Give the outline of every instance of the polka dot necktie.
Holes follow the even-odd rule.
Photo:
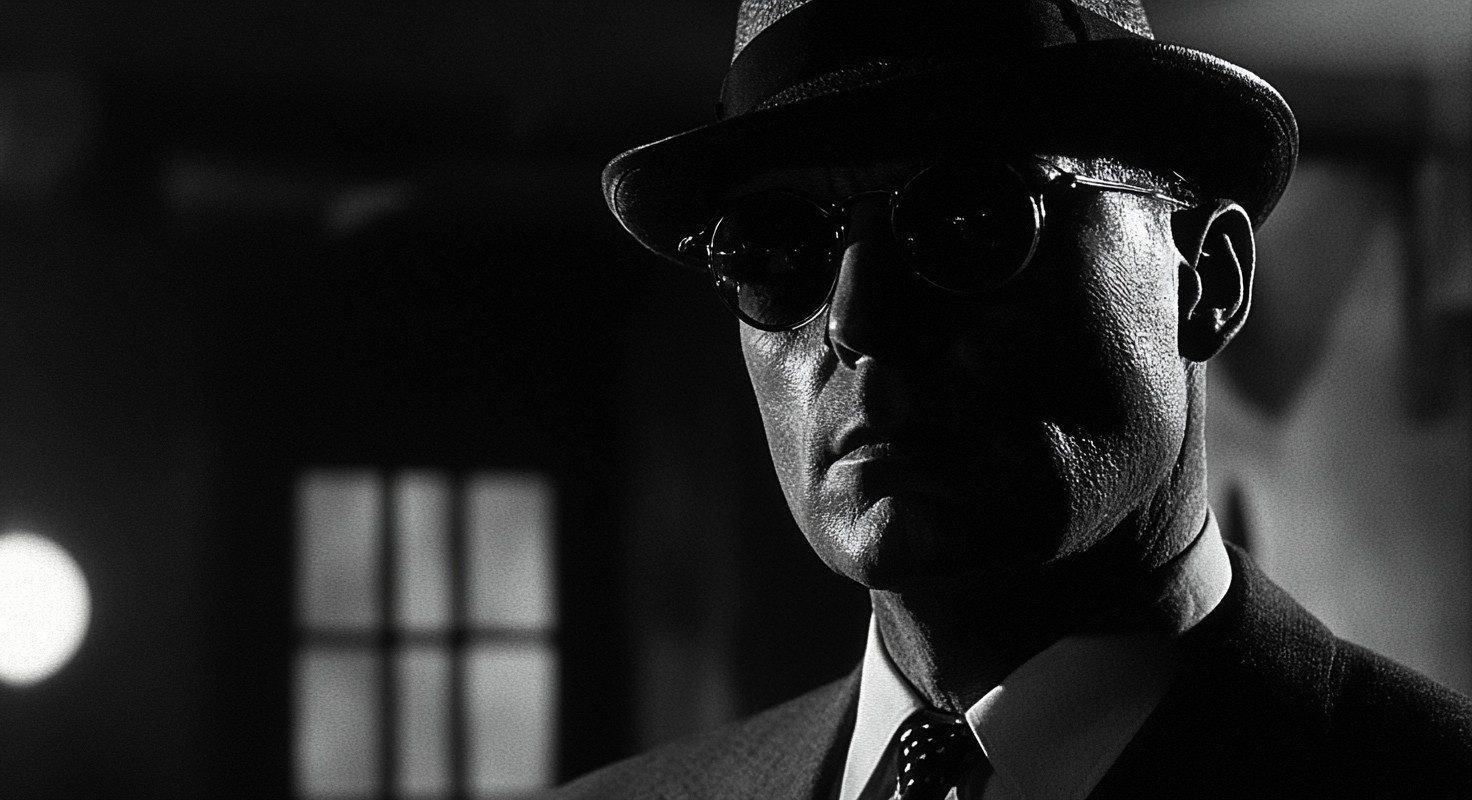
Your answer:
[[[961,781],[968,771],[979,764],[986,768],[984,754],[964,719],[958,716],[928,709],[913,713],[899,729],[895,753],[896,784],[894,797],[898,800],[940,800]]]

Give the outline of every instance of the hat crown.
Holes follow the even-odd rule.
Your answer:
[[[740,9],[735,55],[726,76],[716,108],[718,120],[886,81],[946,64],[980,63],[1025,63],[1043,49],[1111,39],[1128,39],[1147,43],[1152,40],[1139,0],[745,0]]]
[[[1014,0],[742,0],[738,13],[732,59],[735,59],[752,39],[792,11],[814,2],[846,3],[854,14],[864,14],[876,5],[943,7],[949,5],[958,8],[973,8],[980,3],[993,3],[997,5],[1015,5]],[[1053,0],[1053,3],[1065,9],[1086,9],[1141,37],[1154,38],[1141,0]]]

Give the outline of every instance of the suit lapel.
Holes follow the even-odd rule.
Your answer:
[[[856,716],[859,672],[855,671],[837,686],[835,691],[815,698],[813,702],[793,711],[791,726],[784,727],[782,735],[763,739],[760,748],[754,752],[750,767],[763,773],[760,792],[754,796],[800,800],[825,800],[834,796],[839,783]]]
[[[665,794],[669,799],[695,797],[729,800],[764,797],[773,800],[823,800],[835,796],[853,727],[856,710],[859,673],[857,669],[847,677],[715,734],[712,740],[687,750],[674,772],[686,779]]]

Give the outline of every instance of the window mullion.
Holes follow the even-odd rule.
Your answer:
[[[386,474],[380,497],[379,524],[376,532],[381,554],[378,581],[379,625],[377,655],[381,674],[379,699],[381,710],[379,777],[380,797],[390,798],[398,796],[400,728],[402,724],[399,702],[400,658],[401,640],[398,634],[400,626],[397,599],[400,591],[398,562],[401,555],[397,542],[397,513],[398,476]]]
[[[449,706],[450,766],[450,797],[454,800],[468,798],[469,770],[465,678],[465,662],[467,653],[466,614],[467,597],[469,592],[468,581],[465,494],[463,480],[454,480],[449,483],[450,500],[449,541],[451,589],[449,593],[448,640],[450,702]]]

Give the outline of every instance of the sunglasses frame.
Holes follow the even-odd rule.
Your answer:
[[[722,287],[732,279],[717,272],[713,256],[715,236],[727,213],[718,214],[698,232],[680,241],[675,250],[693,262],[703,261],[724,304],[743,322],[757,329],[772,332],[799,329],[819,316],[829,307],[839,278],[843,248],[849,229],[848,206],[856,200],[881,195],[887,197],[890,231],[909,272],[931,286],[951,294],[973,296],[997,289],[1014,279],[1030,265],[1046,226],[1045,194],[1051,189],[1075,189],[1083,187],[1104,191],[1117,191],[1167,202],[1180,208],[1188,208],[1194,204],[1161,191],[1127,183],[1065,171],[1040,158],[1037,164],[1057,174],[1045,179],[1030,178],[1005,160],[991,164],[1010,173],[1024,189],[1033,213],[1033,233],[1025,255],[1006,278],[979,289],[958,289],[941,284],[930,278],[916,263],[919,259],[905,243],[898,228],[897,218],[905,193],[921,178],[934,170],[956,168],[951,163],[934,163],[921,168],[897,189],[873,189],[854,193],[832,203],[822,203],[802,194],[784,189],[768,189],[739,199],[769,194],[780,195],[810,206],[829,222],[836,244],[830,256],[832,274],[827,294],[815,308],[796,322],[780,324],[762,322],[747,315]],[[690,256],[699,250],[700,256]]]

